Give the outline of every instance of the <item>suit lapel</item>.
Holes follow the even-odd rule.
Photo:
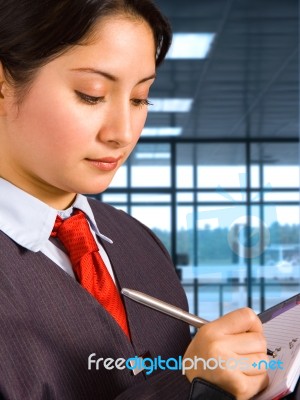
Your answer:
[[[137,228],[131,231],[128,226],[124,227],[111,220],[111,215],[107,213],[105,208],[100,212],[98,207],[94,207],[93,203],[90,203],[97,221],[99,230],[105,234],[113,240],[113,244],[103,241],[101,243],[105,250],[110,260],[115,276],[115,278],[120,290],[123,288],[142,290],[146,286],[151,294],[151,287],[155,286],[155,282],[147,280],[147,271],[144,267],[144,261],[146,256],[140,247],[139,242],[143,243],[143,238],[135,237],[134,234]],[[152,317],[148,315],[149,309],[123,296],[123,299],[127,315],[133,345],[137,356],[148,352],[151,345],[151,336],[144,323],[148,319]],[[150,343],[146,342],[150,337]],[[99,202],[98,206],[102,205]]]

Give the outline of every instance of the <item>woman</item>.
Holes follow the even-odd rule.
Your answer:
[[[249,399],[267,384],[266,372],[255,370],[206,369],[199,363],[186,369],[186,377],[176,368],[161,366],[150,375],[143,372],[134,375],[126,360],[136,357],[168,360],[184,356],[183,361],[199,357],[228,359],[248,357],[251,362],[265,358],[266,345],[259,320],[250,309],[238,310],[202,328],[190,343],[188,327],[182,323],[126,300],[124,305],[119,293],[121,287],[128,287],[146,292],[181,307],[186,307],[186,299],[172,267],[168,254],[159,241],[146,227],[124,213],[80,195],[102,192],[107,188],[118,168],[125,162],[138,140],[146,119],[149,89],[155,78],[157,66],[162,62],[170,44],[170,27],[150,0],[19,0],[17,6],[12,0],[0,0],[0,13],[0,274],[1,303],[0,314],[0,395],[5,399],[142,399],[232,399]],[[81,242],[88,237],[88,244]]]

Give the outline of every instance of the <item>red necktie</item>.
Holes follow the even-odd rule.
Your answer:
[[[72,216],[64,220],[57,216],[51,236],[56,237],[62,242],[69,255],[75,276],[82,286],[93,295],[112,316],[120,326],[126,335],[130,338],[124,306],[119,293],[110,274],[107,269],[100,255],[97,244],[90,230],[89,225],[83,212],[76,209]]]

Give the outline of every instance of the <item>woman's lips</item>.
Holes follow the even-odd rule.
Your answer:
[[[116,158],[110,157],[105,157],[107,158],[97,159],[87,159],[88,162],[100,170],[105,171],[112,171],[116,169],[118,165],[118,163],[121,157]]]

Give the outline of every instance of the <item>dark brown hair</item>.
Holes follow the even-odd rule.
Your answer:
[[[151,0],[12,0],[0,0],[0,59],[6,76],[16,88],[22,89],[31,82],[37,70],[48,62],[61,54],[70,47],[83,42],[92,31],[98,21],[105,17],[123,13],[145,20],[152,29],[156,47],[156,66],[162,62],[169,48],[171,41],[171,30],[168,22]]]

